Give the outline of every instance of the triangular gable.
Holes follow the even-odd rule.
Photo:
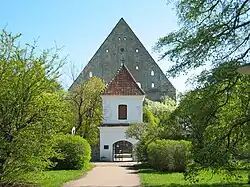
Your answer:
[[[125,95],[123,96],[130,95],[145,95],[145,92],[140,87],[128,69],[125,65],[122,65],[122,66],[117,72],[115,75],[114,79],[110,81],[107,87],[104,91],[102,95]]]
[[[176,90],[163,72],[135,34],[130,27],[122,17],[112,30],[96,52],[74,82],[69,89],[70,90],[76,85],[80,84],[88,79],[93,76],[96,76],[108,83],[112,80],[113,76],[116,72],[121,66],[121,64],[125,64],[128,67],[136,82],[140,82],[141,86],[146,92],[147,98],[159,101],[161,97],[166,95],[172,98],[176,98]]]

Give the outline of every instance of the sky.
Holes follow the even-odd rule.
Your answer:
[[[68,64],[63,68],[62,74],[60,81],[66,89],[69,87],[73,81],[70,77],[70,67],[74,64],[77,76],[91,58],[122,16],[164,72],[166,72],[172,63],[167,60],[158,61],[160,54],[153,51],[152,49],[158,39],[173,31],[178,29],[177,18],[175,10],[171,6],[166,4],[167,0],[119,0],[55,0],[26,0],[22,1],[12,0],[7,1],[1,1],[0,22],[0,29],[5,28],[9,32],[22,34],[21,42],[30,43],[37,39],[37,45],[39,49],[47,49],[55,46],[63,47],[60,53],[62,57],[67,56],[67,60]],[[177,92],[183,92],[188,88],[185,83],[189,75],[182,75],[176,78],[168,78],[177,90]]]

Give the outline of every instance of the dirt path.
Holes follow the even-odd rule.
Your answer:
[[[134,170],[132,166],[136,163],[126,162],[124,163],[95,163],[95,168],[91,171],[85,176],[77,180],[75,180],[65,184],[63,187],[140,187],[140,182],[139,177],[136,170]]]

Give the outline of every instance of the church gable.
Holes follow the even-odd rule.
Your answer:
[[[89,62],[85,67],[76,80],[73,84],[77,84],[83,82],[92,76],[96,76],[101,78],[107,83],[112,79],[117,70],[122,65],[120,64],[125,64],[133,76],[137,83],[138,81],[145,92],[147,97],[152,100],[160,100],[160,97],[167,95],[175,99],[176,90],[143,45],[122,17],[105,40]]]
[[[102,95],[121,95],[125,96],[132,95],[145,95],[144,91],[139,87],[132,75],[124,64],[117,72],[113,80],[110,81],[106,89],[103,93]]]

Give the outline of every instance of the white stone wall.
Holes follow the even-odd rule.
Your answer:
[[[113,144],[119,141],[124,140],[129,142],[133,144],[134,146],[137,142],[137,140],[129,138],[130,139],[127,139],[125,133],[128,127],[100,127],[100,159],[108,161],[114,161],[112,160],[113,150]],[[109,147],[109,149],[104,149],[104,145],[108,145]],[[102,157],[105,157],[105,159],[102,159]]]
[[[112,96],[104,95],[106,96],[102,96],[103,110],[103,116],[104,118],[103,123],[109,124],[126,123],[138,123],[143,121],[143,101],[145,96]],[[118,120],[118,105],[123,104],[127,105],[127,120]]]

